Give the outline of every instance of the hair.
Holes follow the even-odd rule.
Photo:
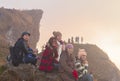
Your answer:
[[[81,48],[80,47],[78,51],[85,52],[86,52],[85,49]]]
[[[55,39],[56,42],[56,38],[55,37],[51,37],[48,42],[51,47],[52,47],[52,43],[53,43]]]
[[[55,37],[51,37],[48,42],[48,45],[45,47],[52,47],[53,52],[55,53],[55,57],[58,57],[57,48],[52,45],[52,44],[54,41],[55,40],[56,42],[56,38]]]
[[[58,31],[54,31],[53,33],[54,37],[56,37],[60,35],[62,36],[62,33]]]

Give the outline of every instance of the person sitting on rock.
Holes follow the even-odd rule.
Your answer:
[[[62,40],[62,33],[58,31],[54,31],[53,34],[57,41],[58,46],[57,50],[58,54],[58,58],[55,59],[59,62],[60,56],[63,50],[62,47],[63,49],[64,43]]]
[[[30,33],[26,32],[23,32],[20,38],[18,39],[13,48],[13,51],[11,55],[12,60],[12,64],[15,66],[17,66],[21,63],[23,63],[23,59],[24,55],[31,53],[31,51],[29,51],[29,46],[28,42],[30,37]]]
[[[76,70],[75,71],[74,61],[73,52],[74,48],[72,44],[67,44],[66,46],[66,50],[62,52],[60,60],[60,65],[59,70],[61,77],[63,80],[64,81],[76,81],[78,78],[78,74]]]
[[[57,47],[57,45],[58,47],[57,42],[55,37],[51,37],[48,42],[48,44],[47,44],[45,49],[42,53],[42,56],[39,68],[40,71],[49,72],[53,72],[55,70],[56,66],[55,67],[54,62],[56,64],[59,62],[55,59],[58,58]]]
[[[78,79],[79,77],[78,81],[93,81],[93,80],[92,76],[88,73],[88,64],[87,57],[86,59],[87,54],[85,50],[86,49],[79,49],[77,58],[75,63],[75,67],[78,72]]]

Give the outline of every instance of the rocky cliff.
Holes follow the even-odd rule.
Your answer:
[[[8,46],[10,45],[14,45],[15,42],[20,36],[23,31],[27,31],[31,33],[31,37],[30,42],[31,47],[34,48],[36,47],[36,43],[37,43],[39,39],[40,33],[39,34],[40,21],[42,17],[43,11],[41,10],[22,10],[10,9],[0,8],[0,56],[3,57],[7,54],[8,54]],[[1,63],[3,62],[3,58],[0,62]]]

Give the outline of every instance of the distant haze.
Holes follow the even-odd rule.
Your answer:
[[[40,24],[41,38],[38,44],[39,49],[41,49],[40,47],[48,40],[51,35],[52,37],[52,32],[55,30],[61,31],[63,35],[63,40],[67,40],[69,37],[74,36],[83,36],[84,38],[84,43],[90,43],[98,45],[101,48],[107,53],[112,60],[112,61],[116,63],[116,64],[120,69],[120,59],[119,61],[120,54],[120,50],[119,52],[120,46],[120,36],[119,38],[120,32],[120,0],[0,0],[0,4],[1,8],[3,6],[9,8],[26,9],[41,9],[44,11],[42,20]]]

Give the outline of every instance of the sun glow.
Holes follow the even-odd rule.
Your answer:
[[[119,43],[116,42],[116,36],[114,35],[106,34],[105,36],[105,34],[101,36],[97,36],[99,37],[99,42],[96,44],[100,45],[98,46],[104,50],[102,51],[105,51],[108,55],[112,62],[116,64],[115,65],[119,68],[120,68],[120,58],[119,60],[120,54],[119,55],[120,51],[120,47]]]

